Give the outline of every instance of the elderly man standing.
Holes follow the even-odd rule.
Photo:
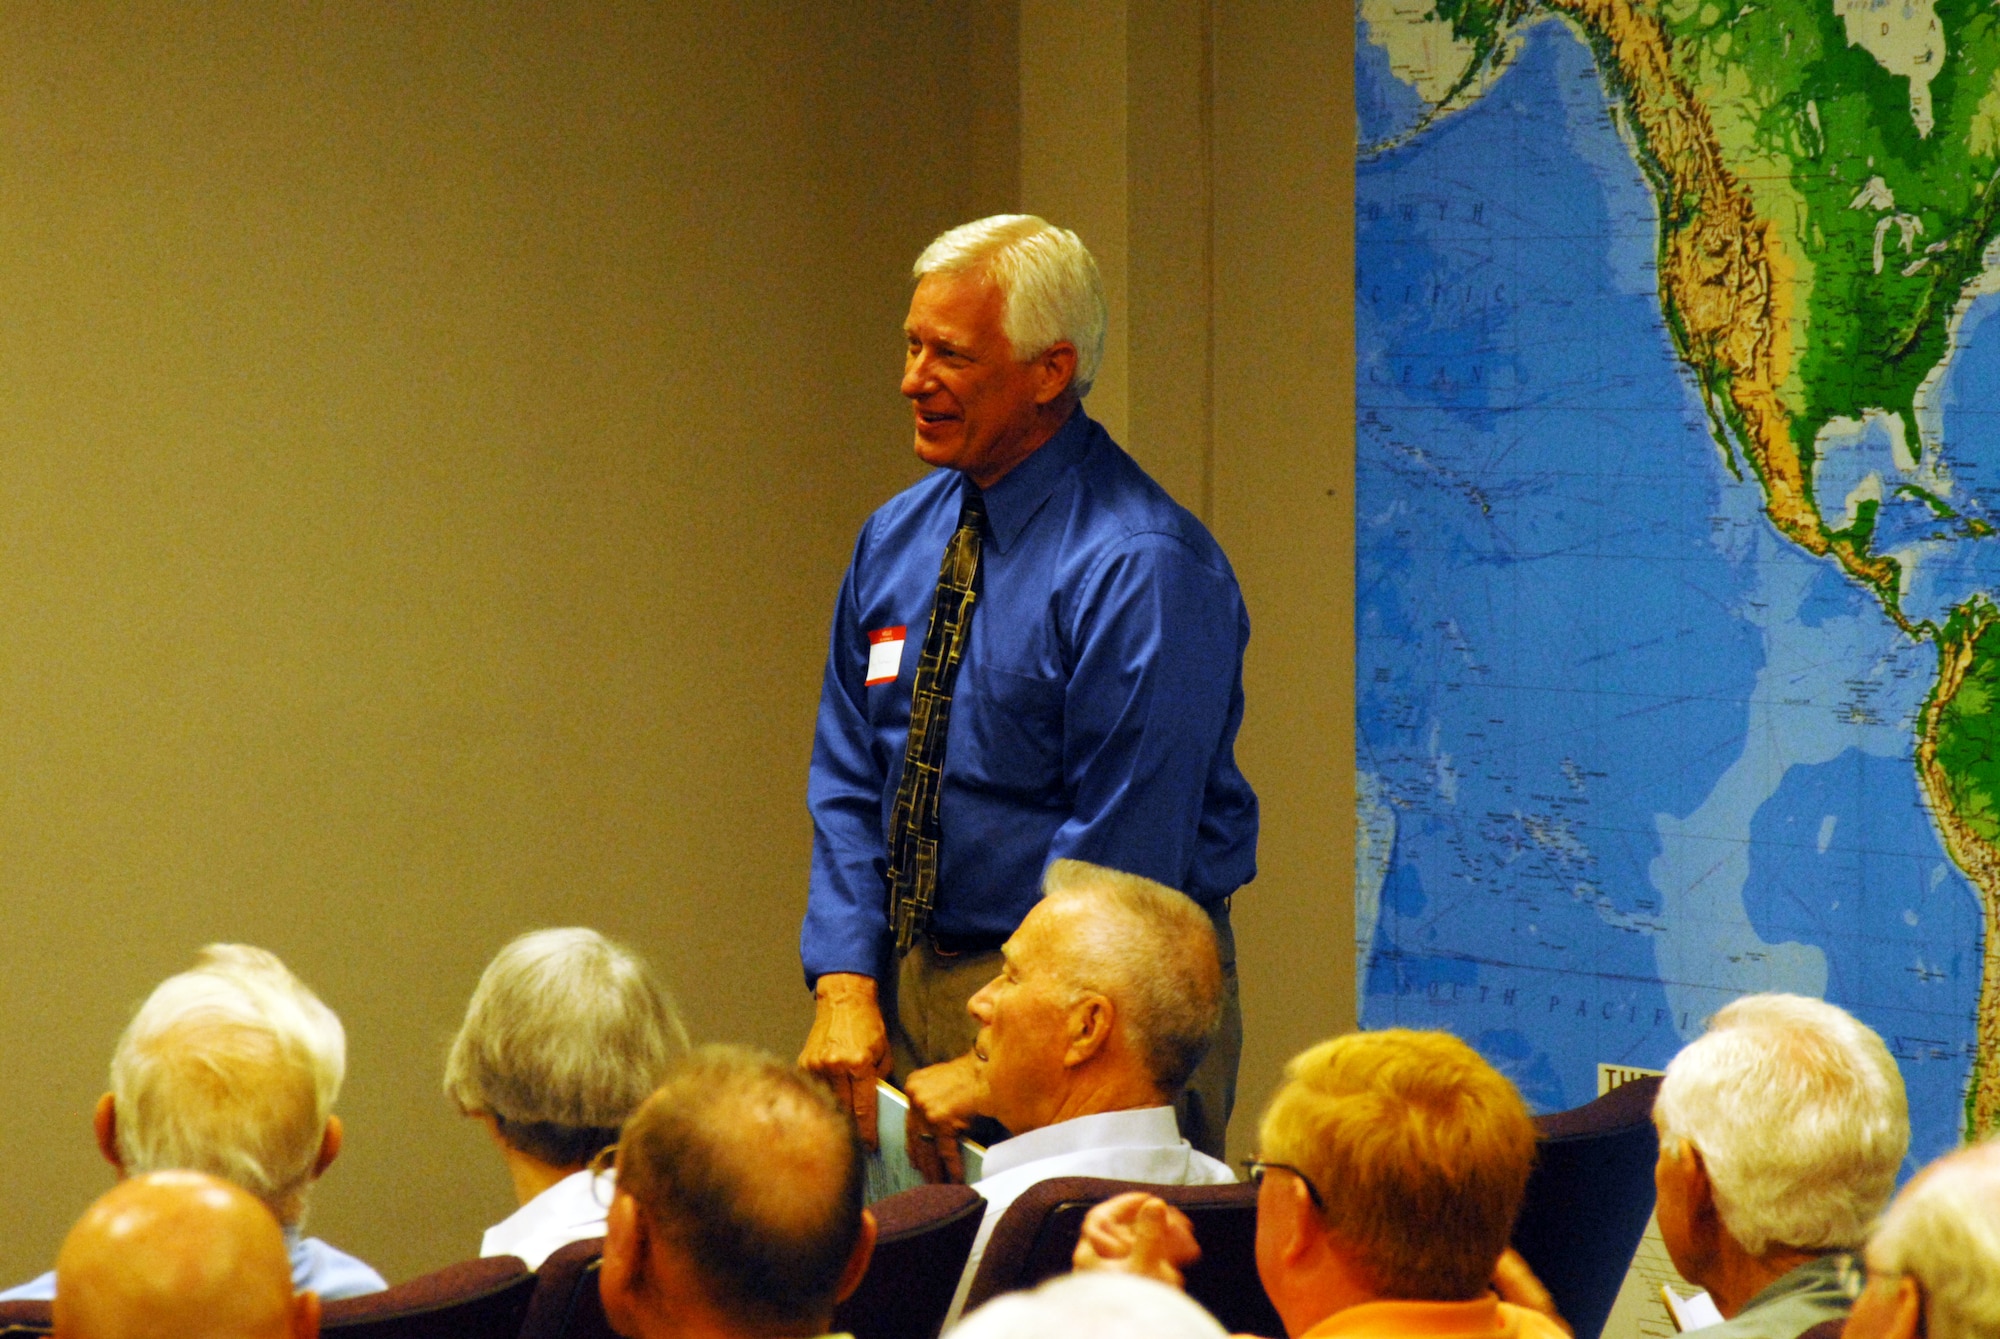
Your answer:
[[[1711,1339],[1795,1339],[1817,1323],[1847,1314],[1853,1298],[1842,1277],[1851,1257],[1890,1198],[1910,1137],[1901,1073],[1878,1035],[1836,1006],[1801,996],[1769,994],[1743,997],[1716,1013],[1704,1035],[1682,1050],[1669,1065],[1654,1108],[1662,1146],[1656,1170],[1657,1215],[1661,1236],[1678,1271],[1708,1291],[1727,1323],[1703,1331]]]
[[[1339,1037],[1294,1056],[1261,1122],[1256,1247],[1259,1278],[1292,1339],[1401,1339],[1445,1334],[1455,1339],[1566,1339],[1549,1317],[1499,1300],[1490,1290],[1522,1202],[1535,1151],[1535,1127],[1515,1088],[1467,1045],[1449,1034],[1392,1029]],[[1187,1218],[1156,1198],[1136,1192],[1105,1202],[1089,1214],[1076,1256],[1077,1267],[1119,1269],[1179,1285],[1181,1269],[1199,1256]]]
[[[1018,1196],[1038,1182],[1064,1176],[1092,1176],[1159,1184],[1221,1184],[1236,1180],[1228,1166],[1192,1148],[1177,1129],[1173,1100],[1202,1057],[1216,1026],[1222,974],[1210,919],[1191,899],[1150,880],[1066,859],[1050,865],[1043,897],[1002,949],[1003,969],[969,1003],[979,1027],[970,1057],[979,1088],[978,1110],[1015,1134],[988,1149],[978,1190],[987,1204],[949,1316],[957,1318],[997,1221]]]
[[[631,1339],[764,1339],[825,1334],[836,1304],[858,1285],[870,1259],[876,1232],[873,1216],[863,1208],[864,1163],[850,1120],[817,1083],[768,1057],[740,1048],[708,1046],[677,1067],[627,1124],[618,1148],[616,1193],[609,1212],[598,1288],[612,1328]]]
[[[160,1172],[125,1180],[97,1201],[69,1233],[59,1254],[52,1326],[55,1339],[150,1339],[167,1334],[182,1339],[314,1339],[319,1327],[320,1299],[310,1291],[295,1294],[285,1238],[267,1208],[233,1185],[196,1172]]]
[[[506,1162],[519,1208],[483,1235],[481,1256],[514,1255],[534,1269],[562,1245],[603,1235],[612,1177],[589,1170],[594,1157],[617,1142],[620,1127],[688,1048],[688,1037],[668,997],[639,956],[591,929],[574,927],[530,932],[508,943],[483,971],[447,1060],[443,1087],[461,1110],[484,1123]]]
[[[863,528],[836,604],[807,793],[816,833],[800,950],[817,1012],[800,1064],[830,1081],[874,1140],[874,1081],[962,1057],[971,1041],[964,1003],[996,969],[999,948],[1031,909],[1038,880],[1052,858],[1074,857],[1141,874],[1186,892],[1214,918],[1228,981],[1220,1038],[1184,1103],[1185,1127],[1200,1148],[1221,1153],[1240,1046],[1228,899],[1253,877],[1258,807],[1232,753],[1243,710],[1241,663],[1249,625],[1231,565],[1203,526],[1151,480],[1081,408],[1102,356],[1107,309],[1095,262],[1075,234],[1030,216],[1007,215],[965,224],[938,237],[916,262],[901,391],[913,404],[916,455],[938,470],[879,509]],[[960,1064],[914,1098],[937,1129],[957,1129],[969,1102],[972,1074]]]
[[[309,1190],[341,1150],[342,1126],[331,1110],[345,1076],[345,1037],[340,1021],[273,953],[246,945],[220,944],[204,948],[194,969],[165,980],[142,1005],[117,1043],[110,1074],[112,1090],[101,1097],[93,1114],[97,1147],[121,1178],[174,1169],[201,1171],[228,1181],[261,1200],[282,1226],[295,1288],[330,1300],[384,1290],[383,1278],[365,1263],[301,1232]],[[0,1300],[46,1299],[56,1295],[54,1271],[0,1295]]]

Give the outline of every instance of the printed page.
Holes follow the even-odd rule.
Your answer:
[[[877,1081],[877,1134],[880,1148],[867,1156],[865,1199],[871,1204],[890,1195],[925,1184],[924,1179],[909,1158],[906,1142],[906,1118],[909,1104],[906,1095],[885,1081]],[[967,1182],[977,1181],[983,1173],[984,1146],[962,1138],[959,1142]]]

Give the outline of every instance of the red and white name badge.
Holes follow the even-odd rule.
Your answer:
[[[906,626],[896,626],[869,631],[870,650],[864,685],[871,686],[895,681],[899,675],[901,659],[906,639]]]

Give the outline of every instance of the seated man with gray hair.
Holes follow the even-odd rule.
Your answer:
[[[443,1088],[463,1112],[484,1122],[506,1161],[519,1209],[483,1234],[481,1256],[514,1255],[534,1269],[564,1244],[602,1236],[612,1188],[610,1174],[591,1170],[592,1159],[616,1144],[621,1126],[689,1047],[686,1032],[667,995],[638,955],[592,929],[564,928],[529,932],[508,943],[484,969],[447,1059]]]
[[[1872,1234],[1865,1250],[1867,1283],[1847,1320],[1842,1339],[1973,1339],[2000,1334],[2000,1144],[1988,1143],[1957,1151],[1934,1162],[1907,1185]]]
[[[1662,1239],[1679,1273],[1708,1290],[1726,1323],[1702,1331],[1713,1339],[1794,1339],[1815,1325],[1847,1314],[1853,1298],[1843,1276],[1877,1215],[1888,1202],[1910,1139],[1906,1097],[1899,1070],[1879,1036],[1842,1009],[1817,999],[1780,994],[1741,997],[1715,1014],[1705,1034],[1679,1052],[1666,1071],[1653,1111],[1662,1149],[1656,1166],[1657,1216]]]
[[[381,1291],[387,1284],[371,1267],[302,1232],[309,1189],[341,1151],[342,1126],[331,1110],[345,1076],[345,1037],[339,1019],[270,952],[245,945],[219,943],[203,949],[194,968],[164,981],[142,1005],[117,1043],[110,1071],[112,1091],[100,1097],[93,1120],[98,1148],[122,1178],[175,1169],[203,1172],[238,1186],[267,1206],[281,1226],[295,1288],[329,1300]],[[0,1300],[53,1298],[58,1288],[54,1271],[0,1295]]]
[[[977,1189],[986,1201],[986,1211],[949,1315],[956,1320],[996,1222],[1015,1198],[1038,1182],[1063,1176],[1094,1176],[1157,1184],[1220,1184],[1236,1180],[1227,1165],[1194,1149],[1178,1130],[1173,1101],[1204,1055],[1217,1027],[1223,985],[1216,934],[1209,914],[1191,899],[1154,881],[1074,860],[1058,860],[1045,873],[1042,897],[1002,948],[1002,970],[967,1005],[979,1028],[971,1053],[977,1113],[997,1121],[1013,1136],[988,1148]],[[911,1078],[913,1093],[922,1083],[922,1071]]]

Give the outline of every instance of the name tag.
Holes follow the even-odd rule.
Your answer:
[[[906,626],[895,626],[868,632],[870,651],[864,684],[869,686],[896,681],[906,638]]]

